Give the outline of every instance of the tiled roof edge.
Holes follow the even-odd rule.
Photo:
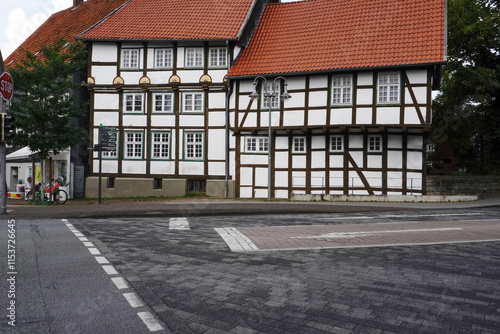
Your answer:
[[[129,3],[133,0],[128,0],[120,6],[111,12],[107,15],[101,20],[87,29],[83,32],[77,36],[75,36],[75,39],[80,40],[92,40],[90,39],[86,39],[81,37],[91,30],[100,25],[104,22],[110,17],[121,10],[122,9]]]

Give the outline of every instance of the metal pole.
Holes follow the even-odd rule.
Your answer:
[[[6,180],[6,144],[2,141],[0,144],[0,195],[1,193],[0,200],[0,214],[6,214],[6,199],[7,195]],[[0,110],[2,114],[6,113],[6,102],[0,97],[1,106]]]
[[[102,123],[99,128],[98,135],[98,151],[99,167],[98,186],[98,203],[101,204],[101,199],[102,187],[101,183],[102,179],[102,150],[101,146],[102,142],[102,135],[101,137],[102,131]]]
[[[268,135],[268,200],[270,203],[271,199],[271,181],[272,177],[271,168],[272,161],[271,150],[271,143],[272,137],[271,133],[272,129],[271,124],[272,117],[271,119],[272,105],[272,99],[274,95],[274,87],[272,87],[272,94],[268,94],[269,114]],[[266,91],[267,89],[267,80],[266,82]]]

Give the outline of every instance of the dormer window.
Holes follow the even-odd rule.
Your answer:
[[[139,67],[139,49],[123,49],[121,55],[121,68],[124,69],[138,69]]]

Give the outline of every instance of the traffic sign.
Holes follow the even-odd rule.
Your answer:
[[[102,127],[101,130],[101,142],[100,149],[104,152],[115,151],[117,146],[117,130],[116,128],[108,127]]]
[[[3,73],[0,77],[0,94],[3,98],[4,100],[9,101],[12,97],[13,93],[13,89],[14,87],[11,75],[7,72],[3,72]]]

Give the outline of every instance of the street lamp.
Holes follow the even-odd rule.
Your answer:
[[[254,80],[254,88],[253,92],[249,96],[252,101],[258,100],[260,96],[256,89],[259,78],[264,81],[264,96],[265,102],[267,99],[269,110],[268,137],[268,201],[271,201],[271,181],[272,177],[271,168],[272,154],[271,149],[272,131],[271,124],[272,102],[273,98],[277,98],[279,95],[279,87],[275,84],[281,79],[284,83],[284,93],[280,96],[284,103],[290,99],[291,99],[291,95],[287,91],[287,81],[283,76],[279,76],[274,79],[272,87],[268,87],[268,81],[265,77],[261,76],[257,76]]]

